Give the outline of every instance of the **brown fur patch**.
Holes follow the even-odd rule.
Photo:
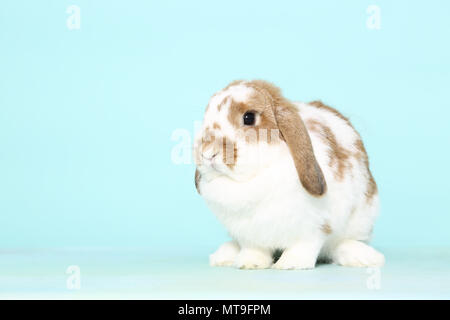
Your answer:
[[[256,95],[248,99],[247,103],[240,103],[232,100],[228,114],[228,119],[235,129],[236,128],[245,137],[248,143],[256,143],[263,140],[269,143],[277,143],[280,139],[279,131],[271,109],[265,102],[262,96]],[[257,120],[257,124],[253,126],[245,126],[243,123],[243,115],[250,111],[256,112]]]
[[[365,192],[367,202],[370,203],[370,202],[375,194],[377,194],[378,190],[376,183],[372,174],[371,173],[369,166],[369,161],[367,153],[363,143],[361,139],[358,139],[355,143],[355,148],[357,149],[357,153],[355,155],[359,160],[363,162],[367,170],[368,177],[368,181],[366,189],[366,194]]]
[[[369,170],[369,179],[366,194],[367,201],[370,202],[374,195],[377,194],[378,190],[377,186],[372,174],[371,174]]]
[[[198,193],[201,194],[200,191],[199,187],[199,183],[201,178],[201,175],[197,169],[195,172],[195,186],[197,190]]]
[[[227,104],[230,98],[231,97],[227,97],[223,99],[224,100],[220,102],[217,107],[218,111],[220,112],[223,106]]]
[[[309,103],[308,104],[315,107],[319,109],[323,109],[333,114],[339,118],[343,120],[349,125],[352,127],[352,125],[347,117],[344,116],[339,112],[335,109],[327,105],[318,100],[317,101],[313,101]]]
[[[341,163],[336,166],[338,167],[337,174],[340,178],[342,176],[343,172],[348,166],[344,163],[342,161],[346,162],[349,156],[354,156],[358,161],[362,161],[367,171],[368,179],[366,190],[366,201],[369,203],[373,197],[378,191],[376,183],[372,174],[369,167],[369,162],[367,153],[363,143],[361,139],[358,139],[354,144],[356,151],[355,153],[351,153],[350,151],[340,148],[342,150],[337,150],[333,151],[333,155],[338,155],[338,162],[341,162]],[[308,104],[320,109],[324,109],[332,113],[336,116],[343,120],[356,131],[349,120],[349,119],[344,116],[336,110],[324,104],[320,101],[313,101]],[[311,127],[309,129],[313,131],[319,127],[315,124],[310,123]],[[333,141],[333,137],[326,133],[324,135],[329,137],[325,138],[329,141]],[[334,143],[330,142],[330,149]],[[323,131],[328,131],[325,127]]]
[[[319,134],[323,141],[328,145],[329,149],[329,155],[330,159],[329,166],[332,167],[336,167],[335,176],[337,180],[343,180],[345,173],[347,169],[351,169],[352,165],[350,161],[351,152],[342,147],[338,142],[335,135],[329,127],[318,121],[314,120],[307,120],[307,126],[310,131]]]
[[[216,121],[213,125],[213,129],[215,129],[220,130],[221,128],[221,127]]]
[[[324,223],[321,227],[322,232],[326,234],[327,235],[328,235],[332,233],[332,229],[330,225],[328,223]]]
[[[236,143],[227,137],[223,137],[222,140],[222,153],[223,161],[231,170],[235,166],[237,159],[237,155],[238,151],[237,148]]]
[[[242,116],[249,108],[246,104],[242,103],[238,103],[232,100],[231,103],[228,113],[228,118],[229,122],[233,125],[234,128],[239,129],[242,127],[242,121],[241,123]]]

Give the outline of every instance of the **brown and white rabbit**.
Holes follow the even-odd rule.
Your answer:
[[[222,245],[210,258],[211,266],[234,266],[240,268],[313,269],[318,258],[323,258],[344,266],[383,266],[384,256],[368,245],[377,214],[379,201],[377,187],[369,169],[368,157],[360,137],[349,121],[337,111],[317,101],[309,103],[294,103],[283,97],[279,89],[265,80],[235,81],[212,97],[207,107],[201,131],[197,134],[194,146],[197,168],[195,179],[197,189],[213,212],[226,228],[233,240]],[[281,257],[274,264],[273,255],[276,250],[282,250]]]

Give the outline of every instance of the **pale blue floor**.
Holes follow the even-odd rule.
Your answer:
[[[99,250],[20,250],[0,251],[0,298],[5,299],[93,299],[106,298],[129,299],[318,299],[345,299],[349,298],[368,299],[450,299],[450,249],[381,249],[387,257],[387,264],[380,272],[379,282],[374,270],[341,267],[333,265],[319,265],[316,269],[307,271],[291,271],[263,270],[247,271],[228,268],[212,268],[208,266],[207,259],[208,252],[190,254],[185,252],[184,255],[165,253],[165,258],[142,249]],[[67,275],[66,270],[69,265],[79,265],[81,272],[81,288],[77,290],[69,290],[66,286]],[[380,285],[380,289],[371,289],[367,282]]]

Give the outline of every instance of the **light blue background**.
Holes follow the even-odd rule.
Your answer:
[[[171,150],[178,143],[171,140],[172,132],[179,127],[193,131],[194,120],[200,120],[209,97],[233,79],[265,78],[279,85],[289,99],[307,101],[321,99],[349,116],[364,139],[381,195],[382,212],[375,230],[374,245],[384,247],[450,246],[450,208],[448,199],[449,163],[450,7],[449,1],[277,1],[228,2],[198,1],[11,1],[0,3],[0,248],[97,247],[146,247],[159,252],[209,252],[228,237],[194,190],[194,165],[176,165],[171,162]],[[81,7],[81,30],[68,30],[66,9],[71,3]],[[381,30],[368,30],[366,9],[371,3],[381,7]]]

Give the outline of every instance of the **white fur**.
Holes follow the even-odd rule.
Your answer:
[[[316,158],[324,174],[327,185],[327,192],[322,197],[312,197],[301,185],[289,149],[284,142],[273,145],[262,143],[256,146],[245,145],[245,142],[237,140],[238,150],[238,159],[233,171],[220,163],[220,157],[215,158],[218,163],[211,167],[211,162],[199,164],[198,169],[201,174],[199,189],[208,206],[226,228],[235,242],[220,247],[210,258],[211,265],[233,265],[240,268],[267,268],[272,264],[271,255],[276,248],[284,250],[281,257],[273,267],[280,269],[304,269],[313,268],[319,256],[331,259],[336,263],[349,266],[361,266],[380,265],[384,260],[383,256],[372,248],[358,241],[368,241],[378,210],[378,195],[373,196],[372,201],[367,202],[365,194],[367,186],[368,174],[364,164],[355,158],[351,158],[352,166],[341,182],[335,178],[335,168],[331,168],[328,147],[317,134],[309,132]],[[356,151],[354,144],[359,138],[357,132],[343,120],[325,109],[319,109],[304,103],[297,103],[301,117],[306,124],[309,119],[317,120],[330,128],[341,146],[350,151]],[[215,134],[222,134],[235,139],[235,130],[227,118],[229,105],[222,106],[220,113],[216,108],[227,96],[239,101],[244,101],[254,92],[246,86],[236,85],[213,96],[204,120],[203,129],[215,122],[220,123],[221,129]],[[332,228],[332,234],[328,235],[321,230],[324,223]],[[257,156],[258,161],[244,161],[250,159],[250,155]],[[201,135],[198,135],[196,147],[200,144]]]
[[[239,245],[234,241],[230,241],[223,244],[217,249],[215,253],[211,254],[209,258],[210,264],[212,266],[231,266],[235,263],[236,258],[240,251]]]
[[[263,269],[271,267],[272,263],[272,253],[270,249],[266,249],[249,247],[242,247],[235,259],[234,266],[241,269]]]

